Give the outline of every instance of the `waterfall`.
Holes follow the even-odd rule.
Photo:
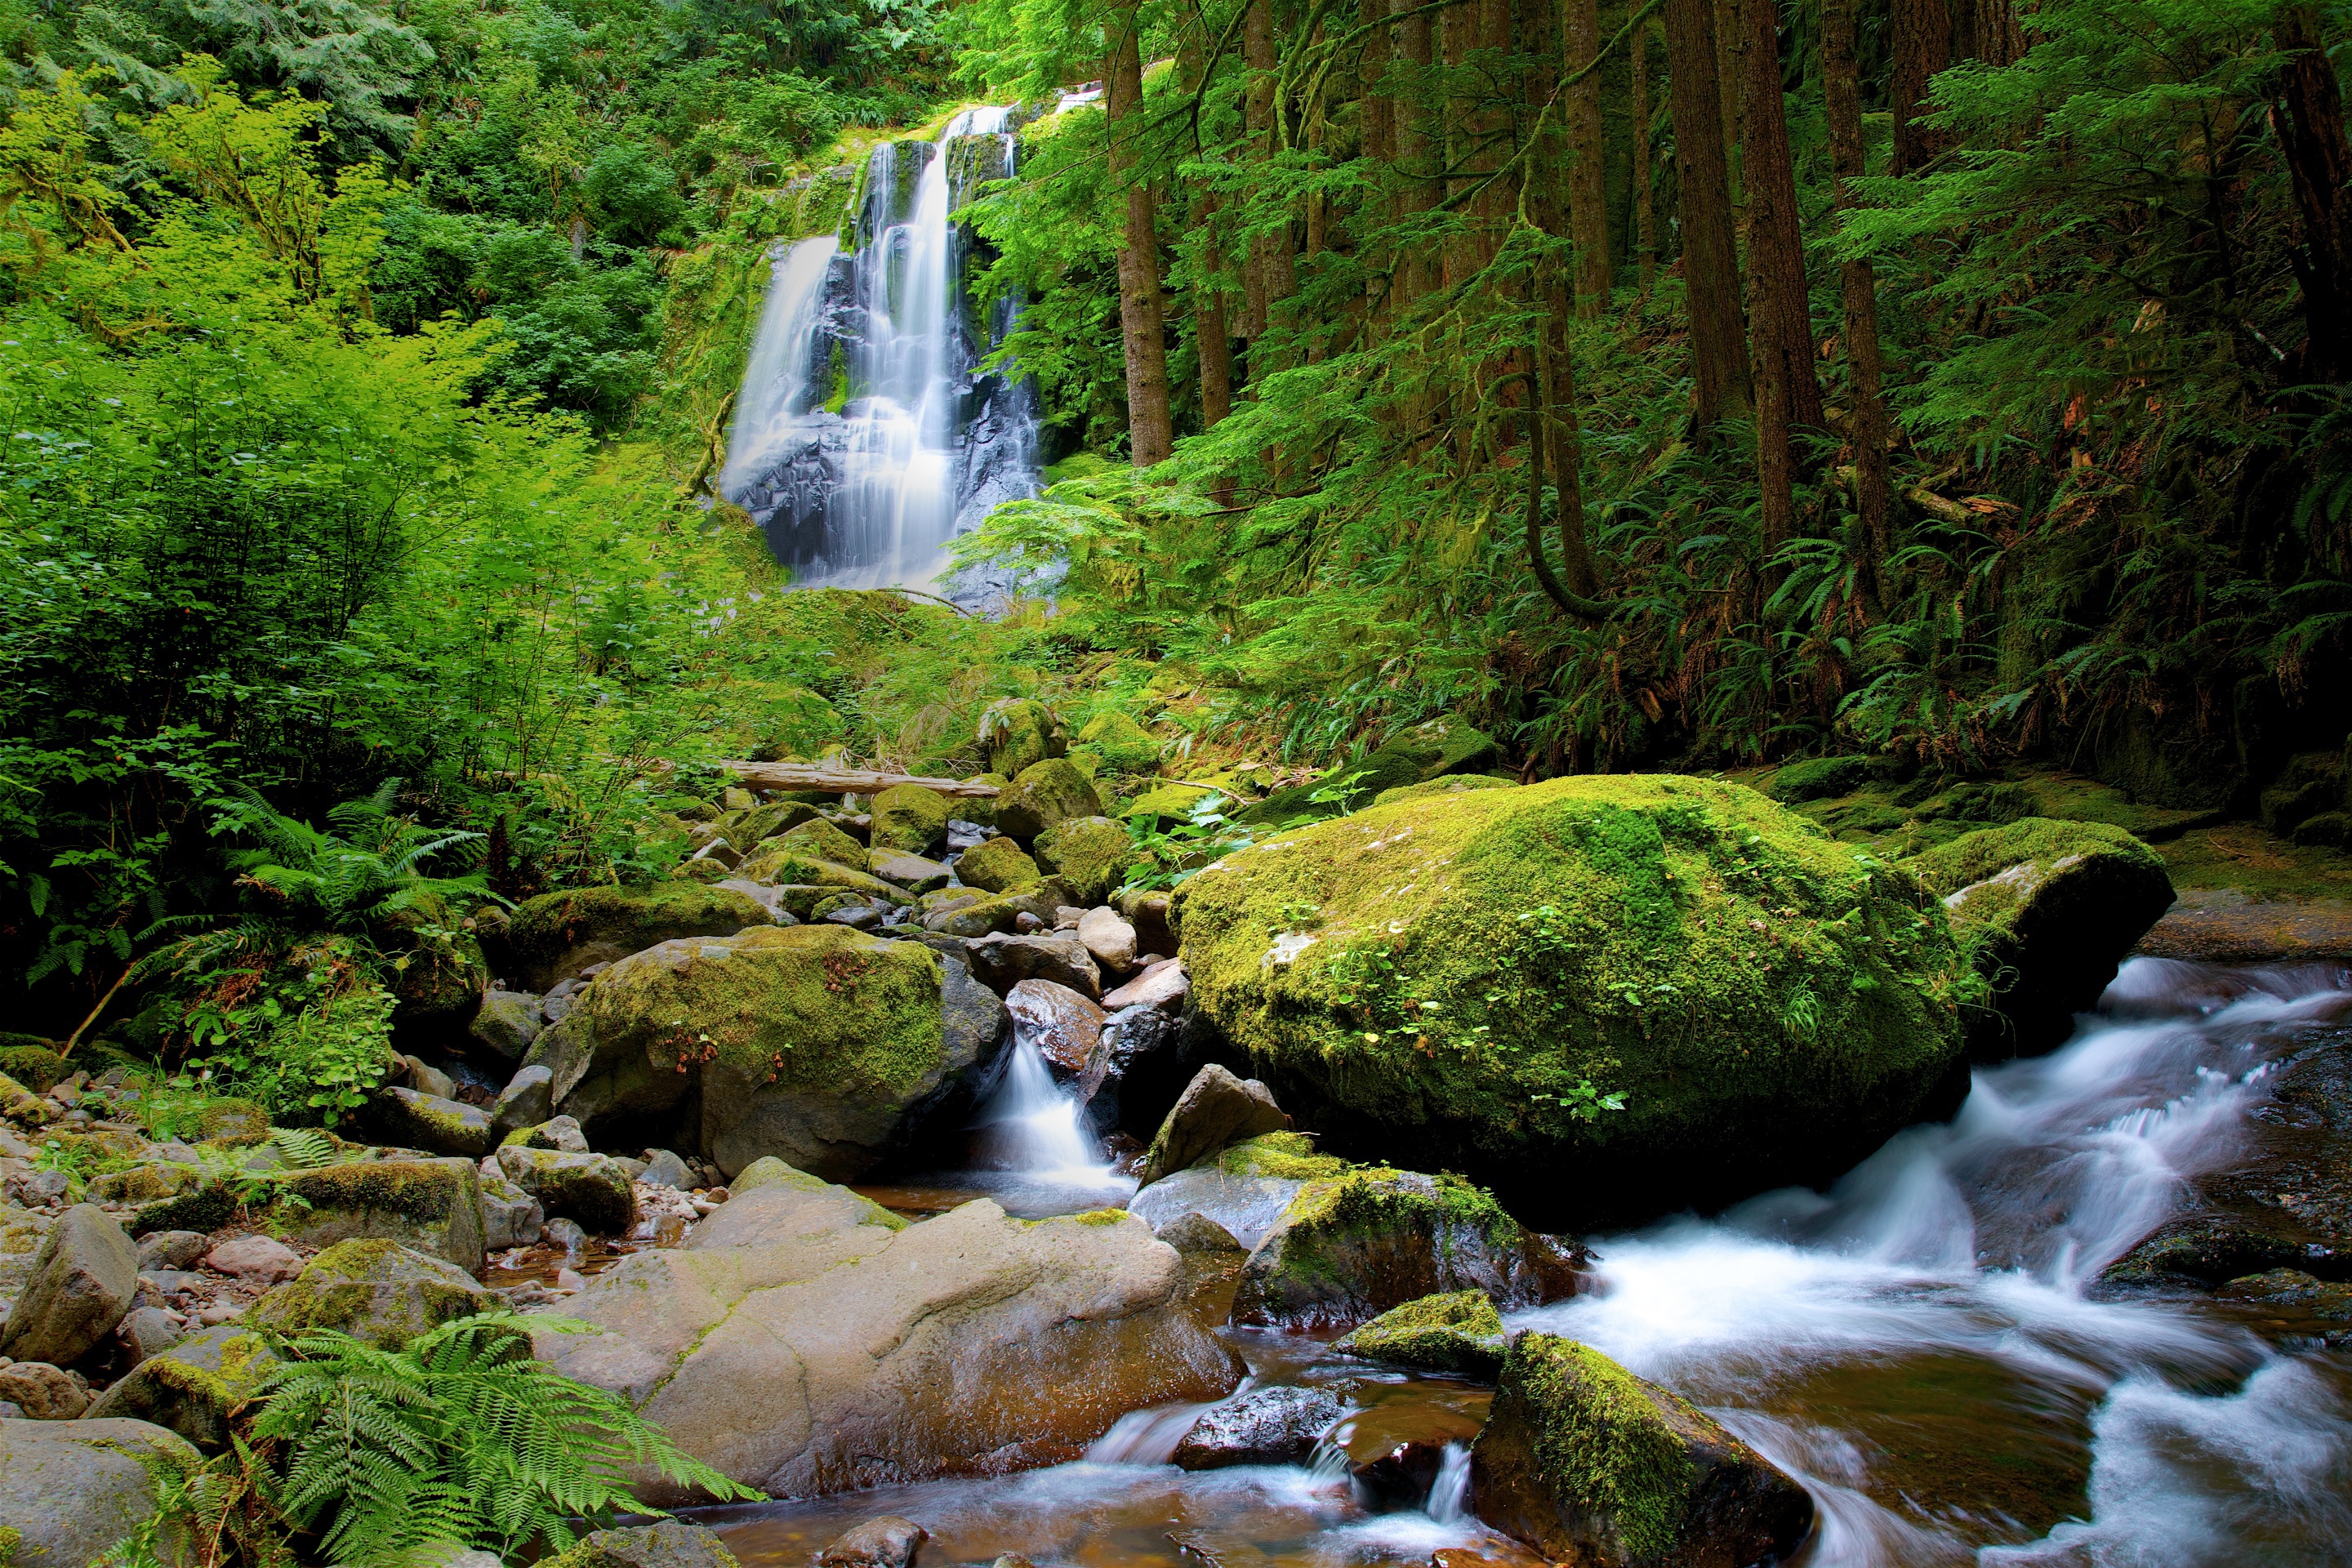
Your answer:
[[[1039,1047],[1017,1026],[998,1087],[981,1110],[974,1124],[983,1131],[987,1162],[1002,1169],[1091,1183],[1107,1178],[1110,1165],[1087,1129],[1083,1105],[1054,1079]]]
[[[801,586],[935,588],[966,601],[987,597],[991,583],[949,580],[948,544],[1000,502],[1037,491],[1035,390],[975,369],[1014,324],[1014,302],[1005,300],[983,321],[967,302],[974,245],[949,216],[983,181],[1011,174],[1015,153],[1011,110],[998,106],[958,112],[936,142],[889,142],[873,149],[848,250],[834,236],[804,240],[772,257],[772,281],[741,388],[719,492],[749,510]]]

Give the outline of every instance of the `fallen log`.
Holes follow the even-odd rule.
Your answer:
[[[752,789],[810,791],[872,795],[893,787],[911,784],[959,798],[992,798],[999,794],[998,785],[868,770],[850,770],[814,763],[773,763],[736,760],[719,762],[719,768],[740,779],[745,786]]]

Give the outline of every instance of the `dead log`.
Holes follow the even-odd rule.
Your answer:
[[[850,770],[817,763],[773,763],[737,760],[719,762],[717,767],[740,779],[746,787],[761,790],[815,791],[871,795],[890,788],[911,784],[958,798],[992,798],[999,794],[998,785],[868,770]]]

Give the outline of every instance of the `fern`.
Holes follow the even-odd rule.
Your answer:
[[[323,1130],[313,1128],[298,1129],[273,1127],[270,1132],[271,1142],[289,1168],[295,1170],[315,1170],[336,1163],[337,1154],[332,1139]]]
[[[349,1568],[387,1567],[426,1542],[451,1542],[509,1554],[536,1539],[554,1552],[572,1545],[575,1523],[600,1525],[620,1512],[660,1516],[630,1495],[637,1478],[648,1469],[724,1500],[759,1496],[691,1458],[616,1396],[565,1377],[530,1356],[526,1334],[535,1329],[577,1331],[570,1321],[489,1313],[452,1321],[391,1352],[331,1331],[300,1334],[278,1342],[288,1361],[258,1391],[268,1403],[252,1429],[257,1443],[282,1442],[285,1458],[269,1500],[296,1526],[320,1531],[320,1557]]]

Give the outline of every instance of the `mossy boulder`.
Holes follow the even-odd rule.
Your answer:
[[[1126,804],[1120,815],[1129,821],[1140,817],[1160,823],[1182,821],[1204,800],[1222,793],[1205,785],[1169,781],[1160,781]]]
[[[201,1458],[175,1434],[131,1418],[0,1422],[0,1563],[9,1568],[84,1568],[84,1564],[121,1560],[123,1547],[151,1523],[156,1527],[146,1560],[177,1564],[194,1560],[185,1516],[156,1517],[164,1497],[199,1468]]]
[[[481,1268],[485,1251],[483,1205],[476,1164],[464,1157],[421,1160],[361,1160],[284,1174],[279,1180],[279,1190],[300,1202],[278,1205],[272,1215],[289,1238],[322,1247],[349,1239],[390,1239],[443,1258],[470,1274]]]
[[[1036,861],[1012,837],[1001,837],[986,840],[962,854],[956,864],[957,878],[967,886],[1000,895],[1033,887],[1043,879],[1044,873]]]
[[[228,1448],[231,1410],[248,1398],[280,1361],[263,1334],[239,1323],[226,1323],[200,1331],[145,1360],[98,1398],[84,1414],[87,1419],[132,1418],[166,1428],[209,1455]]]
[[[713,1530],[672,1519],[662,1519],[646,1525],[586,1533],[566,1552],[544,1560],[548,1568],[739,1568],[738,1561]]]
[[[1065,759],[1051,759],[1033,765],[1019,773],[996,799],[996,826],[1002,833],[1027,844],[1048,829],[1070,819],[1099,816],[1101,805],[1090,781]]]
[[[866,863],[869,872],[916,895],[945,888],[954,873],[944,863],[921,856],[893,849],[877,848],[866,852]]]
[[[1811,1527],[1812,1503],[1802,1487],[1685,1400],[1630,1373],[1589,1346],[1551,1334],[1520,1334],[1506,1356],[1492,1412],[1473,1449],[1472,1507],[1482,1521],[1532,1545],[1551,1560],[1600,1568],[1677,1564],[1740,1564],[1785,1559]]]
[[[1520,788],[1519,779],[1478,773],[1449,775],[1431,782],[1396,786],[1381,791],[1371,803],[1376,805],[1385,805],[1441,795],[1453,795],[1476,790]]]
[[[1850,794],[1863,787],[1869,780],[1869,762],[1865,757],[1850,755],[1804,760],[1783,764],[1772,776],[1769,792],[1776,800],[1791,805]]]
[[[1042,703],[1022,700],[997,703],[991,708],[983,738],[989,744],[989,772],[1011,778],[1036,763],[1064,755],[1067,745],[1054,715]]]
[[[1297,817],[1328,817],[1374,800],[1381,793],[1397,787],[1430,782],[1451,774],[1476,773],[1501,760],[1501,746],[1491,737],[1458,719],[1444,716],[1410,727],[1359,762],[1336,765],[1324,779],[1274,793],[1239,815],[1241,821],[1256,824],[1286,822]],[[1340,799],[1316,801],[1313,795],[1334,793],[1349,775],[1358,775]]]
[[[598,888],[551,893],[527,901],[512,913],[502,940],[509,975],[530,992],[542,992],[591,963],[614,961],[664,942],[681,938],[730,936],[744,928],[772,924],[772,917],[757,900],[733,889],[677,880],[639,888]]]
[[[369,1107],[371,1121],[378,1135],[395,1146],[436,1153],[478,1158],[490,1151],[496,1141],[488,1109],[408,1089],[394,1088],[380,1090]]]
[[[929,855],[945,844],[947,823],[950,815],[949,798],[921,785],[903,784],[882,791],[873,798],[871,809],[871,846],[876,848],[893,848],[918,855]]]
[[[446,1259],[383,1239],[357,1239],[338,1243],[313,1257],[296,1279],[271,1290],[248,1311],[247,1322],[284,1335],[331,1329],[394,1351],[441,1323],[495,1309],[499,1300],[482,1289],[471,1276]]]
[[[755,850],[746,852],[755,862],[759,856],[787,848],[804,858],[821,859],[855,867],[863,865],[868,847],[832,821],[819,817],[809,819],[763,843]]]
[[[1400,803],[1286,834],[1217,861],[1181,889],[1182,952],[1198,1009],[1302,1124],[1322,1132],[1330,1147],[1472,1174],[1555,1226],[1620,1223],[1802,1180],[1829,1179],[1930,1109],[1963,1059],[1962,1006],[1984,993],[1938,902],[1912,873],[1841,843],[1755,792],[1715,781],[1645,775],[1576,778]]]
[[[1034,847],[1040,864],[1067,883],[1082,908],[1102,904],[1123,881],[1137,855],[1126,827],[1108,817],[1097,816],[1070,818],[1054,825],[1038,835]]]
[[[2175,900],[2162,858],[2126,830],[2105,824],[2030,817],[1964,835],[1906,862],[1931,891],[1941,896],[1951,923],[1991,986],[1996,1015],[1972,1030],[1972,1054],[1992,1058],[2053,1048],[2072,1033],[2074,1015],[2095,1005],[2120,963]]]
[[[749,855],[756,846],[784,833],[820,820],[818,806],[801,800],[778,800],[720,818],[719,825],[720,835],[739,852]]]
[[[1481,1290],[1468,1290],[1427,1296],[1392,1309],[1357,1327],[1335,1344],[1336,1350],[1365,1359],[1426,1372],[1448,1373],[1485,1382],[1496,1378],[1506,1349],[1504,1325],[1494,1301]]]
[[[1160,740],[1127,713],[1114,709],[1097,713],[1079,731],[1078,741],[1093,749],[1110,771],[1124,773],[1148,773],[1158,765],[1161,748]]]
[[[596,1134],[624,1144],[691,1149],[731,1173],[769,1153],[824,1176],[850,1180],[970,1107],[975,1074],[992,1064],[1003,1021],[1001,1005],[958,963],[919,943],[878,939],[834,924],[753,929],[731,939],[668,942],[616,964],[583,993],[572,1013],[535,1046],[532,1061],[554,1068],[554,1104]]]
[[[610,1236],[625,1234],[635,1223],[635,1212],[629,1169],[609,1156],[593,1152],[544,1149],[510,1142],[499,1149],[498,1161],[501,1174],[540,1204],[547,1216],[571,1218],[593,1234]]]
[[[848,892],[889,904],[909,904],[914,896],[863,868],[866,852],[860,848],[856,855],[856,866],[816,858],[790,841],[789,835],[774,846],[740,868],[738,875],[755,882],[782,884],[800,888],[823,888],[831,892]]]
[[[44,1094],[69,1073],[67,1058],[56,1047],[55,1043],[36,1036],[0,1032],[0,1075],[5,1075],[36,1095]]]
[[[1307,1136],[1294,1132],[1273,1132],[1228,1147],[1218,1154],[1140,1189],[1130,1201],[1129,1209],[1161,1231],[1190,1215],[1207,1219],[1233,1237],[1244,1249],[1254,1248],[1277,1223],[1307,1182],[1341,1176],[1350,1168],[1344,1160],[1316,1153]]]
[[[392,957],[388,987],[395,1000],[395,1021],[465,1024],[478,1007],[492,977],[483,951],[473,935],[458,927],[458,917],[435,899],[396,911],[379,938]]]

